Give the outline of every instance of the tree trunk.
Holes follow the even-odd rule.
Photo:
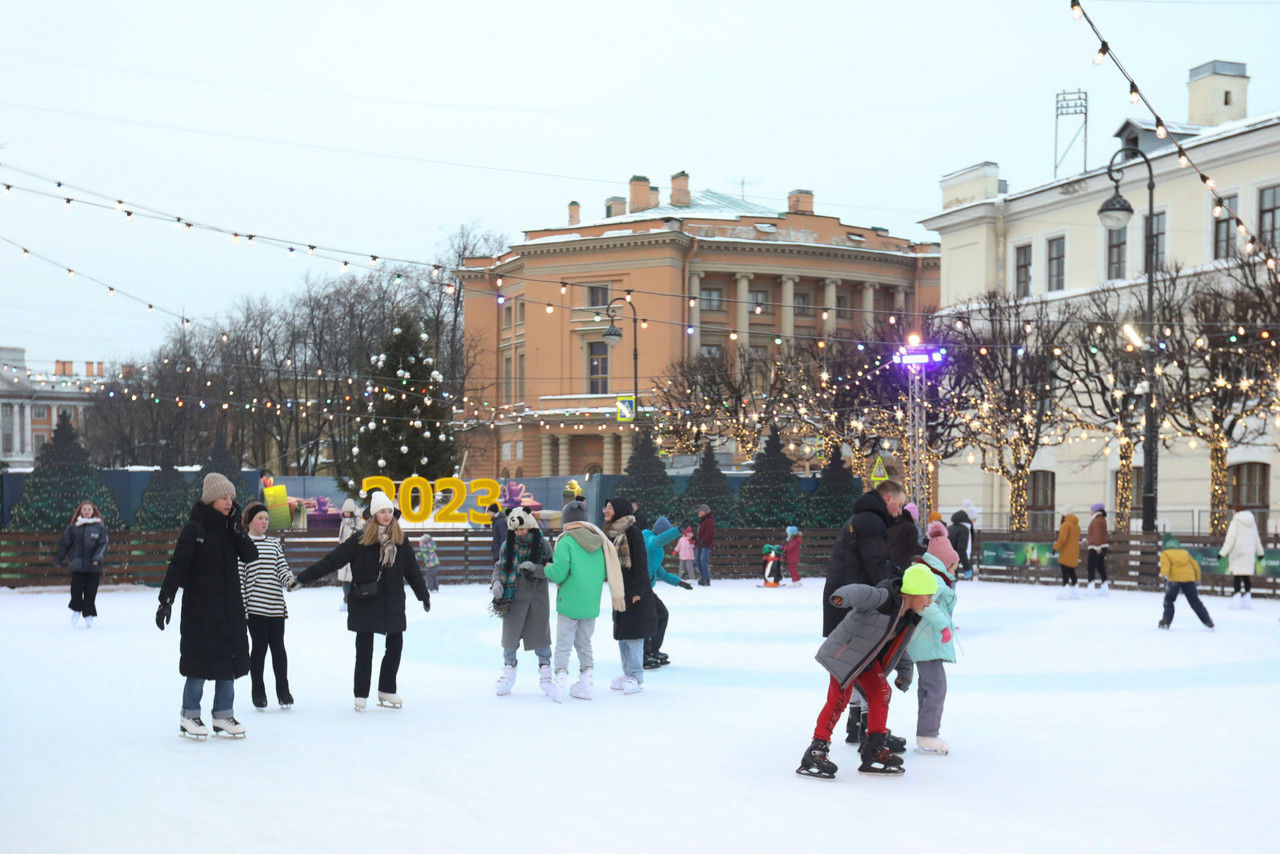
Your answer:
[[[1227,507],[1229,476],[1227,461],[1228,443],[1226,437],[1215,433],[1210,440],[1210,532],[1214,537],[1224,537],[1230,515]]]
[[[1134,443],[1123,438],[1119,445],[1119,466],[1117,472],[1117,480],[1114,532],[1127,534],[1131,528],[1132,511]]]
[[[1029,476],[1025,470],[1020,470],[1012,476],[1006,476],[1010,486],[1010,516],[1009,527],[1010,531],[1023,532],[1027,530],[1028,522],[1027,487]]]

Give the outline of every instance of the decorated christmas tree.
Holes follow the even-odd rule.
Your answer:
[[[224,475],[237,488],[236,502],[243,510],[249,502],[258,498],[258,490],[250,489],[245,482],[241,464],[238,457],[231,452],[223,436],[219,435],[215,440],[194,484],[189,487],[187,511],[189,512],[193,504],[202,498],[204,476],[214,472]]]
[[[807,500],[807,525],[816,528],[831,528],[841,526],[852,513],[852,505],[860,493],[860,483],[845,464],[839,443],[832,442],[827,445],[827,460],[820,474],[818,484]]]
[[[99,469],[91,463],[89,454],[80,443],[68,416],[64,414],[59,416],[51,441],[40,450],[33,471],[25,479],[21,495],[12,512],[12,527],[17,530],[40,531],[62,530],[71,520],[79,502],[90,501],[96,505],[109,529],[120,525],[116,500],[101,480]]]
[[[792,462],[783,451],[781,439],[775,429],[765,441],[763,449],[756,457],[753,474],[741,485],[739,492],[739,523],[747,527],[782,527],[803,522],[803,496],[796,478],[792,473]]]
[[[737,500],[724,474],[720,469],[710,443],[707,443],[697,467],[692,473],[686,490],[681,501],[681,515],[684,520],[696,520],[696,509],[703,504],[709,505],[719,527],[726,527],[737,524],[738,514]]]
[[[187,521],[193,502],[191,496],[191,486],[184,477],[173,465],[172,455],[166,450],[162,455],[160,469],[154,473],[144,493],[132,527],[136,530],[170,530],[179,528]]]
[[[626,476],[617,484],[616,491],[639,503],[643,507],[651,522],[661,515],[667,515],[675,524],[680,520],[672,516],[679,510],[679,500],[674,491],[673,484],[658,453],[651,434],[648,430],[642,430],[637,437],[632,454],[626,465]]]
[[[435,345],[414,319],[403,315],[383,345],[382,352],[372,358],[372,379],[365,385],[366,412],[361,420],[356,441],[351,450],[351,459],[338,461],[339,478],[353,496],[358,494],[362,477],[380,474],[398,482],[411,475],[419,475],[430,480],[455,474],[456,446],[450,427],[452,408],[442,386],[444,378],[435,365]]]

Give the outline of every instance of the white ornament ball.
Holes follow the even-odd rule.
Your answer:
[[[377,464],[379,468],[384,468],[386,464],[386,460],[382,458],[377,459]]]
[[[419,337],[421,341],[429,341],[429,336],[426,332],[422,332]]]
[[[393,334],[398,335],[402,333],[402,329],[398,326],[393,328]]]
[[[358,456],[360,452],[360,450],[358,446],[357,447],[353,447],[351,450],[351,454],[354,456]]]
[[[424,465],[428,463],[428,457],[425,456],[420,458],[420,463]]]
[[[399,450],[403,454],[408,453],[409,449],[406,445],[402,445]]]
[[[437,370],[432,370],[431,377],[434,381],[439,382],[443,380],[443,375]]]

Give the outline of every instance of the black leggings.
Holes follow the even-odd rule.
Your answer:
[[[1242,584],[1246,593],[1251,593],[1251,576],[1245,575],[1233,575],[1233,592],[1240,592]]]
[[[1062,577],[1062,582],[1063,586],[1075,586],[1078,581],[1076,567],[1060,566]]]
[[[354,697],[368,698],[370,687],[374,638],[374,632],[357,632],[356,637],[356,656],[354,676]],[[395,693],[397,689],[397,676],[403,645],[403,632],[392,632],[385,635],[385,647],[380,669],[378,690],[383,693]]]
[[[284,642],[285,618],[250,614],[248,618],[248,629],[252,644],[250,660],[251,689],[253,698],[265,701],[266,693],[264,678],[265,660],[269,649],[271,655],[277,699],[283,704],[293,704],[288,684],[287,657]]]
[[[99,614],[96,609],[96,595],[101,577],[99,573],[93,572],[72,572],[70,583],[70,598],[69,609],[82,614],[86,617],[95,617]]]
[[[664,640],[669,617],[669,611],[659,597],[655,593],[654,598],[657,615],[657,625],[654,633],[645,640],[645,652],[647,656],[660,652]]]
[[[1096,572],[1101,582],[1106,583],[1107,581],[1106,561],[1108,549],[1104,548],[1100,550],[1090,549],[1088,553],[1088,562],[1087,566],[1088,578],[1088,582],[1093,583]]]

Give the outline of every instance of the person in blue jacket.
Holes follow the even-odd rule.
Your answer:
[[[653,528],[642,531],[647,554],[649,580],[652,588],[659,580],[691,591],[692,585],[665,570],[662,566],[666,547],[680,537],[680,531],[663,515],[654,522]],[[645,642],[644,668],[652,670],[669,663],[669,657],[661,651],[669,616],[668,610],[655,592],[654,598],[657,614],[657,629]]]

